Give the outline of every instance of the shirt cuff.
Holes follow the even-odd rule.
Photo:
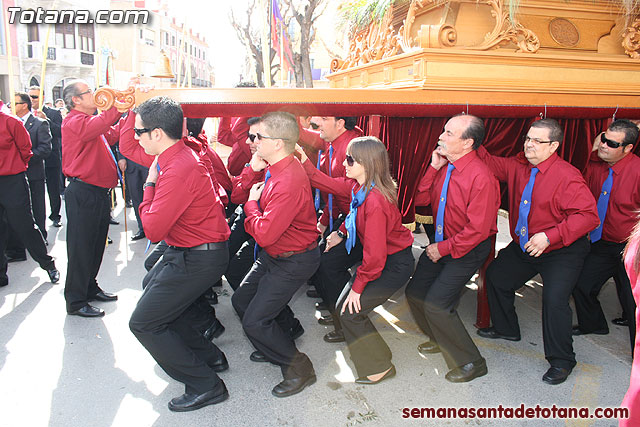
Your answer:
[[[367,283],[366,283],[357,276],[356,277],[352,286],[352,291],[357,292],[355,293],[361,294],[363,291]]]
[[[437,247],[440,254],[443,257],[451,254],[451,244],[449,239],[445,240],[437,243]]]
[[[553,228],[544,231],[550,243],[550,246],[562,241],[560,233],[557,227],[553,227]]]

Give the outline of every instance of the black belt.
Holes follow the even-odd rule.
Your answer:
[[[206,250],[227,249],[227,241],[222,242],[216,242],[206,243],[193,247],[185,247],[169,246],[170,248],[181,251],[197,251]]]
[[[292,255],[304,253],[311,250],[315,249],[318,245],[316,241],[314,241],[310,246],[305,249],[297,251],[288,251],[280,254],[274,257],[275,259],[286,258],[291,257]]]
[[[69,180],[73,182],[76,182],[81,183],[92,188],[107,192],[111,191],[110,190],[110,188],[106,188],[87,183],[79,178],[75,177],[68,177]]]

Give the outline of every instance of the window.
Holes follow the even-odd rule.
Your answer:
[[[28,42],[30,42],[39,41],[39,31],[38,24],[29,24],[28,26],[27,24]]]
[[[175,46],[176,44],[176,40],[175,36],[172,36],[171,39],[171,46]]]
[[[144,42],[146,45],[153,46],[155,45],[155,31],[146,28],[140,31],[143,35]]]
[[[56,32],[55,39],[58,46],[69,49],[76,49],[75,38],[75,24],[56,24]]]
[[[78,34],[80,41],[80,49],[84,51],[94,52],[94,28],[92,24],[86,24],[84,25],[78,25]]]

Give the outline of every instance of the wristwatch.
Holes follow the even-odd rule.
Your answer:
[[[157,185],[153,182],[146,182],[143,186],[143,190],[147,188],[148,187],[154,187]]]
[[[343,239],[347,237],[347,235],[343,232],[341,230],[337,230],[336,232],[339,237]]]

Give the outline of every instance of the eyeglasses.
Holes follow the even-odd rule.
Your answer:
[[[544,141],[546,140],[542,140],[535,138],[530,138],[529,136],[525,136],[523,139],[524,143],[533,142],[538,144],[547,143],[551,143],[554,142],[550,140]]]
[[[256,133],[256,135],[259,141],[263,140],[264,139],[269,139],[274,140],[278,139],[285,140],[289,140],[288,138],[276,137],[266,136],[259,133]]]
[[[143,134],[149,132],[150,132],[155,129],[157,129],[157,127],[151,128],[136,128],[134,127],[133,129],[136,135],[139,137]]]
[[[31,99],[38,99],[39,97],[39,95],[29,95]]]
[[[345,158],[346,161],[348,166],[352,167],[356,161],[351,155],[346,155]]]
[[[252,143],[253,142],[254,142],[256,137],[258,136],[256,134],[252,134],[250,133],[249,132],[248,137]]]
[[[621,146],[625,146],[630,144],[627,143],[622,143],[610,140],[611,139],[606,138],[604,133],[603,131],[600,136],[602,142],[609,146],[611,148],[617,149]]]
[[[89,90],[82,92],[74,96],[78,97],[81,97],[86,94],[92,93],[92,91],[90,88]]]

